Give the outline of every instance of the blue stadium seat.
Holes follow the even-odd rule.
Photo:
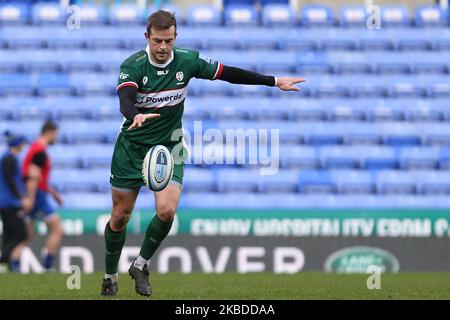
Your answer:
[[[296,193],[298,185],[298,180],[299,170],[279,170],[276,174],[272,175],[259,175],[258,191],[265,193]]]
[[[404,6],[400,5],[386,5],[381,7],[381,27],[405,27],[410,25],[410,20],[409,13],[408,9]]]
[[[221,15],[219,11],[215,6],[211,5],[205,5],[199,4],[197,5],[193,5],[189,6],[187,16],[187,21],[188,25],[195,26],[216,26],[221,24],[222,20]]]
[[[320,166],[319,158],[317,154],[317,149],[311,146],[287,145],[281,145],[279,150],[280,154],[280,161],[282,168],[288,168],[292,169],[296,168],[307,169],[314,169]]]
[[[357,27],[366,26],[367,17],[366,8],[361,5],[354,5],[350,6],[341,6],[340,11],[340,25],[344,27]]]
[[[301,171],[298,177],[298,188],[299,192],[304,193],[312,194],[327,193],[332,193],[336,192],[336,187],[330,174],[328,171],[316,170],[318,171],[312,170],[305,171]]]
[[[122,122],[123,121],[101,121],[103,122],[95,121],[62,121],[60,124],[60,133],[61,139],[67,143],[77,144],[78,143],[112,143],[114,142]]]
[[[35,85],[37,92],[40,96],[50,96],[65,95],[69,95],[72,93],[72,89],[71,89],[68,75],[64,73],[40,73],[35,79]]]
[[[377,192],[381,194],[412,194],[416,192],[416,181],[414,175],[407,171],[384,170],[376,173],[375,176],[377,188]]]
[[[260,173],[257,171],[251,171],[239,169],[223,169],[217,171],[217,187],[219,192],[235,193],[248,192],[256,192],[258,187],[258,183],[260,178]]]
[[[294,26],[296,23],[296,15],[294,10],[287,4],[268,4],[262,7],[262,24],[267,27],[286,26]]]
[[[14,2],[12,3],[6,3],[0,4],[0,24],[4,25],[21,24],[28,22],[30,14],[29,10],[29,6],[23,3]]]
[[[430,171],[428,172],[420,172],[417,175],[417,183],[418,193],[430,195],[443,194],[450,194],[450,173],[447,171]]]
[[[361,167],[366,170],[392,169],[398,168],[398,161],[397,156],[395,151],[392,147],[384,146],[361,146]]]
[[[225,25],[230,26],[254,26],[258,24],[258,13],[253,5],[243,4],[234,4],[236,5],[231,4],[224,8],[224,19]]]
[[[258,28],[248,27],[244,29],[240,29],[234,36],[240,40],[239,46],[244,50],[272,50],[277,49],[284,42],[279,40],[282,38],[291,39],[295,37],[295,30],[276,29]],[[273,52],[274,54],[278,54],[280,52]],[[255,55],[252,54],[253,60]]]
[[[418,130],[417,126],[411,123],[393,122],[386,122],[382,123],[379,123],[378,128],[382,132],[383,136],[383,143],[386,144],[398,146],[401,145],[416,145],[421,144],[421,134]]]
[[[375,145],[381,143],[381,134],[376,126],[367,125],[367,124],[359,122],[346,122],[345,125],[345,130],[343,133],[343,140],[344,144],[353,145],[362,145],[360,144],[369,145]]]
[[[82,96],[91,95],[96,95],[115,94],[117,85],[118,73],[89,73],[83,72],[81,73],[71,73],[69,78],[70,86],[74,89],[77,94]]]
[[[185,169],[185,174],[183,180],[183,190],[187,192],[211,192],[216,191],[216,178],[213,172],[213,170],[209,169],[200,169],[189,167]]]
[[[400,168],[408,170],[411,169],[432,169],[436,168],[439,160],[439,156],[440,152],[439,148],[433,147],[405,147],[400,150],[399,157]]]
[[[145,16],[145,19],[158,10],[162,10],[170,12],[175,15],[177,21],[177,25],[182,25],[186,23],[186,18],[183,11],[181,7],[173,3],[162,1],[158,8],[155,4],[150,5],[147,9]]]
[[[359,160],[361,155],[359,153],[360,150],[356,148],[339,146],[325,146],[320,148],[319,153],[321,165],[323,168],[338,169],[345,169],[343,168],[351,169],[359,167]]]
[[[128,4],[114,4],[110,7],[109,14],[109,20],[111,24],[118,25],[140,24],[148,17],[144,17],[143,12],[135,5],[126,3]]]
[[[90,3],[86,3],[79,6],[80,10],[79,12],[80,16],[81,23],[83,26],[88,25],[94,25],[103,24],[107,22],[107,16],[106,11],[104,6],[98,4]]]
[[[441,123],[422,123],[421,125],[423,130],[422,135],[423,144],[428,145],[450,145],[450,129],[447,124]]]
[[[78,156],[81,160],[81,164],[86,168],[109,168],[111,163],[114,146],[113,144],[82,144],[84,145],[72,146],[77,150]]]
[[[68,209],[87,209],[91,210],[95,209],[110,210],[112,205],[111,198],[110,194],[99,193],[79,192],[75,192],[73,193],[68,193],[63,195],[64,199],[64,207]]]
[[[8,96],[9,95],[15,95],[19,93],[23,96],[30,95],[34,95],[34,88],[31,75],[27,74],[12,73],[10,74],[2,74],[2,77],[0,77],[0,95]]]
[[[332,26],[334,23],[333,13],[332,9],[328,6],[324,5],[315,5],[311,4],[309,5],[304,5],[301,10],[301,24],[306,27],[315,27]]]
[[[366,171],[354,170],[332,170],[330,174],[337,188],[338,193],[345,194],[371,194],[374,190],[374,181],[373,177],[370,173]]]
[[[438,6],[434,6],[424,5],[416,7],[415,21],[415,25],[421,27],[440,26],[447,25],[446,19],[446,15],[445,11]]]
[[[33,5],[32,10],[31,16],[33,24],[62,24],[65,20],[66,16],[65,11],[58,3],[37,3]]]
[[[52,183],[56,185],[58,189],[62,192],[95,192],[100,191],[105,192],[105,186],[109,185],[109,168],[104,169],[82,170],[70,169],[54,169],[51,175],[51,179]]]
[[[66,145],[60,144],[55,145],[49,148],[49,155],[51,159],[53,165],[55,169],[72,169],[81,167],[81,162],[80,155],[77,148],[73,146]]]
[[[450,148],[446,147],[442,147],[444,148],[441,148],[439,156],[439,169],[445,170],[449,170],[450,168]]]
[[[310,99],[306,100],[292,99],[281,99],[277,101],[279,101],[281,105],[285,105],[288,116],[290,120],[297,121],[318,121],[325,120],[326,116],[326,109],[324,100],[315,99],[315,100]]]
[[[305,143],[313,145],[341,144],[342,140],[341,126],[332,123],[320,122],[315,123],[304,123],[298,126],[298,130],[303,133]]]

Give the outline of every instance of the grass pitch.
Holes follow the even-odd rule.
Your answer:
[[[184,299],[219,299],[244,300],[267,299],[272,300],[349,299],[450,299],[450,273],[415,273],[383,274],[381,278],[381,289],[375,289],[369,290],[365,284],[369,275],[345,275],[327,274],[319,272],[304,272],[294,275],[276,275],[272,273],[239,274],[235,273],[215,274],[203,274],[199,273],[187,274],[174,273],[164,274],[151,274],[150,280],[153,288],[152,300]],[[70,275],[57,273],[45,274],[25,274],[0,274],[0,300],[9,299],[100,299],[99,295],[101,285],[102,273],[85,274],[81,276],[81,289],[69,290],[66,285],[67,279]],[[119,278],[119,291],[117,299],[147,299],[136,294],[134,290],[134,283],[127,274],[121,274]]]

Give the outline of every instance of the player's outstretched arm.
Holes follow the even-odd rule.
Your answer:
[[[257,85],[276,86],[285,91],[299,91],[299,88],[295,87],[294,85],[305,81],[305,79],[301,78],[286,77],[278,78],[271,76],[264,75],[251,71],[229,66],[224,65],[220,74],[217,79],[223,80],[235,84]]]

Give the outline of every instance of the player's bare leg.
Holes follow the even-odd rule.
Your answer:
[[[52,268],[55,254],[60,246],[63,236],[63,229],[58,215],[54,214],[49,217],[45,222],[49,230],[49,234],[46,241],[45,247],[43,248],[44,262],[44,268],[49,271]]]
[[[151,258],[158,248],[161,243],[166,237],[170,230],[173,222],[178,204],[181,194],[181,190],[180,185],[172,181],[163,191],[155,192],[156,208],[156,214],[153,218],[148,227],[145,236],[139,255],[130,266],[129,273],[135,281],[135,288],[137,293],[146,296],[150,296],[152,292],[148,279],[149,275],[148,264]]]
[[[112,296],[116,295],[118,288],[118,264],[123,246],[126,238],[126,227],[129,220],[139,192],[135,190],[120,190],[112,189],[112,196],[113,206],[110,219],[105,228],[105,262],[106,272],[103,280],[101,294],[103,296]]]

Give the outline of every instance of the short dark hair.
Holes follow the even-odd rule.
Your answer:
[[[43,125],[41,129],[41,134],[45,134],[45,133],[50,131],[54,131],[58,130],[58,125],[55,123],[51,121],[46,121]]]
[[[176,34],[177,24],[175,16],[173,13],[163,10],[158,10],[150,15],[147,20],[147,33],[150,34],[151,32],[151,28],[153,28],[157,30],[164,30],[169,29],[171,26],[175,26],[175,36]]]

